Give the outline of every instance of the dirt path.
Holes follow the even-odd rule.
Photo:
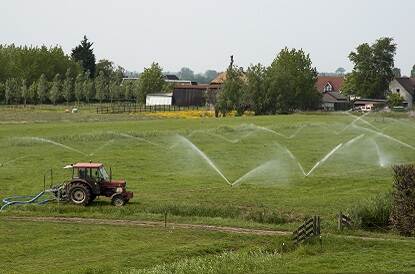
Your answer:
[[[70,217],[12,217],[5,217],[4,219],[12,221],[23,221],[44,222],[63,223],[96,224],[107,225],[130,226],[153,227],[165,227],[165,222],[149,221],[119,220],[105,219],[82,218]],[[264,230],[234,227],[219,226],[196,224],[191,224],[171,223],[167,222],[166,227],[172,229],[176,228],[185,229],[191,229],[213,231],[229,233],[247,234],[260,235],[270,235],[285,236],[290,235],[293,233],[286,231]]]
[[[218,226],[198,224],[168,223],[157,221],[122,220],[85,218],[69,217],[27,217],[9,216],[1,219],[12,221],[22,221],[43,222],[79,224],[107,225],[126,226],[155,227],[166,227],[170,229],[190,229],[231,233],[256,235],[269,236],[288,236],[292,235],[292,232],[288,231],[253,229],[236,227]],[[345,235],[327,233],[326,236],[330,235],[330,236],[345,239],[371,241],[389,241],[398,242],[415,243],[415,239],[411,238],[410,239],[394,238],[370,237],[365,236]]]

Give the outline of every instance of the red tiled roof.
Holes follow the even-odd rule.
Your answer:
[[[318,76],[318,79],[316,85],[317,90],[322,93],[324,92],[324,89],[327,84],[330,84],[333,88],[332,92],[339,92],[341,89],[343,85],[345,79],[344,76]]]

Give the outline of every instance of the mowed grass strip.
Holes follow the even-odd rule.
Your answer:
[[[226,251],[236,251],[241,249],[265,246],[271,247],[279,245],[279,238],[266,236],[232,234],[195,230],[190,230],[155,228],[148,228],[125,226],[73,224],[37,223],[21,221],[5,221],[0,219],[0,257],[1,273],[80,273],[85,272],[110,273],[151,267],[164,262],[169,263],[184,259],[212,254],[219,254]]]
[[[322,246],[317,242],[304,244],[295,249],[281,253],[281,248],[272,252],[261,249],[255,250],[245,250],[237,252],[226,252],[222,254],[186,259],[171,264],[165,263],[149,269],[136,269],[128,273],[153,274],[161,274],[174,273],[179,274],[206,273],[210,274],[223,273],[241,274],[248,273],[360,273],[413,273],[415,269],[415,255],[414,251],[415,241],[400,242],[388,241],[371,241],[358,239],[354,240],[323,236]]]

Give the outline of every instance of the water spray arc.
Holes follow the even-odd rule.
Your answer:
[[[376,151],[378,158],[378,162],[379,166],[384,168],[385,167],[387,166],[387,162],[386,158],[380,149],[379,144],[378,146],[377,142],[373,139],[371,140],[376,150]]]
[[[17,139],[26,140],[36,141],[38,142],[51,144],[65,149],[71,151],[81,154],[85,156],[89,156],[87,154],[79,150],[68,146],[51,140],[39,137],[20,137]]]
[[[157,144],[147,140],[147,139],[140,137],[134,136],[124,133],[112,133],[115,134],[119,136],[131,139],[139,140],[140,141],[145,142],[154,146],[162,146],[158,144]]]
[[[188,139],[180,135],[177,135],[178,138],[185,144],[189,147],[195,152],[203,159],[208,163],[211,168],[215,170],[228,184],[232,186],[232,184],[224,175],[219,169],[207,155],[202,151],[194,144]]]
[[[313,173],[317,168],[325,162],[334,154],[344,145],[342,143],[338,145],[326,155],[319,161],[315,164],[311,170],[305,175],[307,177]]]
[[[367,128],[354,125],[354,127],[364,130],[368,131],[375,134],[376,135],[383,137],[394,142],[398,143],[403,146],[404,146],[413,150],[415,150],[415,147],[411,145],[397,139],[391,136],[384,133]]]

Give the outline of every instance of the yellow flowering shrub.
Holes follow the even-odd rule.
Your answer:
[[[148,116],[160,118],[182,118],[186,119],[197,118],[207,118],[214,117],[215,115],[214,111],[200,110],[187,110],[185,111],[175,111],[157,112],[145,113],[146,116]]]

